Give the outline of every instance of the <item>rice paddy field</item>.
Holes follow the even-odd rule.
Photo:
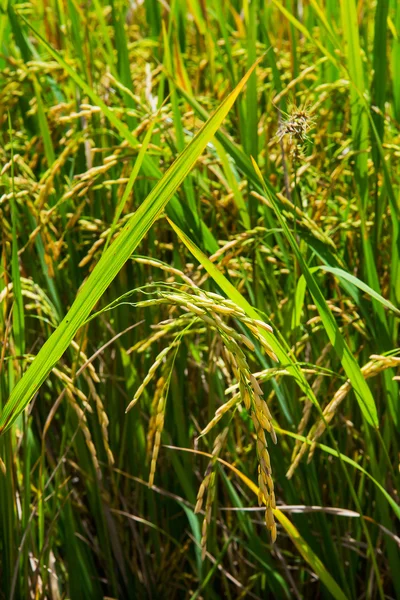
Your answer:
[[[93,0],[1,0],[0,21],[0,600],[45,600],[392,599],[400,599],[399,397],[400,369],[400,4],[393,0]]]

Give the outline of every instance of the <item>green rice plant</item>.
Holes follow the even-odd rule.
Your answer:
[[[396,1],[294,0],[212,2],[193,0],[82,3],[77,0],[21,3],[3,1],[0,12],[0,368],[0,599],[195,598],[400,598],[399,519],[399,218],[399,10]]]
[[[206,125],[197,135],[166,174],[155,187],[151,193],[98,263],[75,302],[55,333],[41,350],[29,371],[4,408],[0,420],[0,432],[8,429],[30,400],[37,389],[44,380],[52,367],[66,350],[79,328],[84,323],[92,309],[112,280],[132,253],[192,167],[230,108],[251,74],[251,69]]]

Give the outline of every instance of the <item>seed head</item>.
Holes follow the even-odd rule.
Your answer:
[[[313,126],[314,122],[307,107],[300,108],[292,107],[291,113],[287,115],[287,118],[282,121],[278,129],[277,135],[280,141],[286,136],[288,136],[290,145],[298,148],[302,146],[308,138],[308,133]]]

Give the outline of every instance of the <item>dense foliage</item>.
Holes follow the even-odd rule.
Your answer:
[[[400,242],[400,4],[395,0],[144,0],[17,2],[7,1],[0,10],[0,111],[1,129],[0,228],[0,599],[87,599],[349,598],[400,598],[399,506]]]

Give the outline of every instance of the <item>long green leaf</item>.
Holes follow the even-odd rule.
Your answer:
[[[25,323],[24,308],[19,267],[18,254],[17,221],[17,205],[15,197],[14,164],[14,159],[13,142],[10,113],[8,114],[9,128],[11,140],[11,181],[12,195],[11,206],[12,228],[12,262],[11,267],[12,273],[14,301],[13,316],[13,329],[16,351],[17,355],[21,358],[25,351]]]
[[[227,296],[246,312],[249,317],[259,320],[261,317],[257,311],[219,270],[210,260],[186,235],[175,223],[168,219],[169,223],[192,254],[197,259]],[[260,334],[263,335],[277,357],[281,364],[286,365],[287,370],[294,378],[302,390],[314,405],[318,406],[318,402],[308,382],[299,366],[292,359],[290,353],[287,352],[283,344],[281,344],[277,337],[264,329],[260,328]]]
[[[289,229],[278,208],[274,198],[265,185],[264,189],[273,207],[279,222],[287,238],[298,261],[310,291],[313,297],[327,334],[337,354],[348,377],[352,384],[358,402],[365,418],[369,424],[375,427],[379,426],[377,411],[374,399],[370,390],[363,376],[360,368],[355,358],[342,335],[329,307],[317,283],[305,261],[294,237]],[[263,178],[257,164],[253,161],[253,166],[261,181],[263,182]]]
[[[376,292],[369,286],[355,276],[340,268],[332,267],[326,265],[323,265],[310,268],[310,272],[313,273],[319,270],[334,274],[340,281],[342,286],[355,297],[359,297],[354,287],[358,288],[376,300],[384,306],[399,315],[400,311],[395,305]],[[304,275],[301,275],[298,281],[296,289],[295,305],[295,309],[292,320],[292,324],[295,328],[300,324],[300,320],[303,308],[307,284]],[[350,286],[346,285],[346,282],[350,284]]]
[[[354,285],[366,293],[379,302],[384,306],[399,315],[400,311],[396,306],[374,290],[369,286],[355,276],[343,270],[343,269],[326,266],[317,267],[324,271],[329,272],[341,279],[345,280]]]
[[[378,417],[374,399],[368,386],[362,375],[361,370],[353,355],[347,345],[317,284],[310,271],[304,261],[296,243],[284,220],[281,216],[274,199],[265,188],[280,223],[287,236],[298,259],[309,288],[313,296],[330,340],[336,351],[351,382],[361,409],[368,423],[374,426],[378,426]],[[252,318],[259,319],[259,314],[224,276],[218,269],[173,222],[169,220],[171,225],[187,247],[229,297],[241,307]],[[274,335],[263,330],[263,334],[280,361],[284,364],[289,363],[289,369],[301,387],[313,402],[317,402],[301,370],[297,368]],[[254,165],[260,175],[258,167]]]
[[[199,131],[188,146],[178,157],[128,222],[117,238],[103,255],[83,286],[66,316],[41,349],[28,370],[13,391],[0,417],[0,433],[6,431],[29,402],[46,378],[50,371],[68,347],[79,328],[86,319],[95,305],[167,204],[212,138],[243,88],[255,67],[257,62],[247,73],[236,87],[222,103],[215,113]]]
[[[393,510],[397,518],[400,519],[400,507],[381,484],[365,469],[354,460],[342,453],[340,453],[341,460],[352,466],[368,477],[376,486],[384,496]],[[312,445],[313,441],[306,438],[305,436],[289,431],[283,429],[278,426],[274,426],[276,432],[293,438],[307,444]],[[317,448],[335,457],[338,457],[338,453],[336,449],[330,447],[324,444],[316,443]]]

